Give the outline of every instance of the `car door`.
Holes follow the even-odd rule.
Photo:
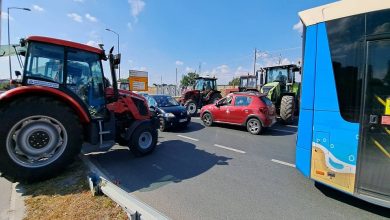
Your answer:
[[[241,124],[243,124],[245,121],[247,117],[250,112],[249,105],[251,104],[252,100],[252,98],[251,97],[242,95],[243,96],[236,96],[234,101],[234,105],[232,107],[230,111],[230,116],[232,123]]]
[[[230,111],[233,100],[233,96],[232,95],[228,95],[226,98],[222,99],[219,101],[214,114],[214,119],[215,121],[226,122],[230,123],[229,119]]]

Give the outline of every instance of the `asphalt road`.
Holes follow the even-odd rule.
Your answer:
[[[139,158],[134,158],[126,148],[117,147],[110,152],[88,155],[103,171],[128,192],[173,219],[380,219],[390,217],[390,211],[367,203],[317,184],[305,178],[294,168],[295,154],[296,126],[289,127],[278,125],[259,136],[251,135],[243,129],[235,126],[224,126],[204,127],[199,119],[194,119],[186,131],[176,131],[160,133],[158,146],[155,152],[147,157]]]

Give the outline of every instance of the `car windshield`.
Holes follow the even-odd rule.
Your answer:
[[[178,106],[179,104],[173,97],[169,96],[153,96],[154,100],[156,100],[158,108],[159,107],[163,107]]]

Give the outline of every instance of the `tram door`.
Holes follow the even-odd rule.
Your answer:
[[[357,185],[357,191],[362,194],[375,196],[380,198],[389,199],[390,195],[390,39],[385,40],[367,41],[366,46],[366,63],[365,90],[362,115],[362,127],[360,136],[362,139],[359,152],[359,165]]]

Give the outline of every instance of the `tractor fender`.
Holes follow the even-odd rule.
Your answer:
[[[136,129],[137,128],[143,124],[148,124],[148,125],[153,127],[153,128],[157,129],[158,125],[159,127],[159,121],[155,118],[153,118],[149,120],[137,120],[132,123],[130,127],[126,129],[126,133],[125,133],[124,137],[126,140],[130,140],[132,135]]]
[[[80,119],[82,123],[90,123],[90,118],[88,114],[78,102],[73,98],[64,92],[54,88],[39,86],[22,86],[17,88],[9,90],[5,92],[0,94],[0,106],[1,106],[18,98],[23,97],[34,95],[43,95],[53,97],[69,105],[76,113]]]

